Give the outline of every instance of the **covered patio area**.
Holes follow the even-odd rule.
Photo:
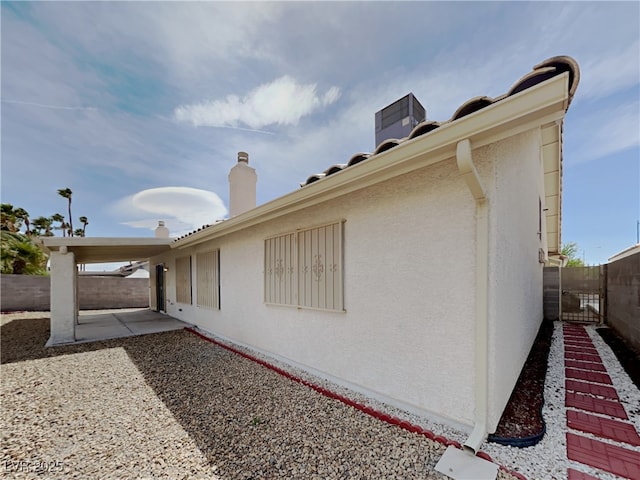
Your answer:
[[[119,310],[79,312],[78,320],[75,329],[76,343],[84,343],[103,340],[170,331],[182,329],[191,325],[158,312],[147,309],[117,309]]]
[[[81,316],[79,310],[78,287],[78,264],[143,261],[169,250],[172,238],[110,238],[46,237],[41,240],[43,245],[50,252],[51,282],[51,334],[47,344],[49,346],[91,341],[99,335],[112,335],[108,337],[101,336],[100,339],[126,336],[149,332],[144,330],[153,325],[156,329],[160,320],[167,321],[167,330],[175,329],[177,320],[146,310],[148,316],[109,315],[93,318]]]

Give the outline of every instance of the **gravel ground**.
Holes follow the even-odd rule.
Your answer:
[[[11,478],[113,478],[230,479],[295,478],[446,479],[433,468],[446,447],[425,437],[382,422],[327,397],[185,331],[172,332],[48,349],[42,348],[48,337],[48,318],[42,314],[26,314],[33,319],[16,319],[14,315],[2,315],[1,415],[2,469]],[[498,478],[505,480],[516,477],[500,470]]]
[[[16,478],[209,478],[213,479],[312,478],[434,479],[447,478],[433,470],[445,447],[425,437],[388,425],[184,331],[48,349],[42,347],[48,336],[48,314],[21,314],[34,320],[12,321],[15,315],[2,315],[2,432],[4,468],[24,471],[11,473]],[[607,480],[617,478],[566,459],[566,409],[564,405],[564,372],[562,330],[556,322],[549,358],[543,413],[548,433],[536,446],[520,449],[485,442],[482,449],[499,464],[525,475],[530,480],[566,479],[568,466]],[[444,425],[394,408],[256,352],[232,345],[310,382],[461,443],[468,435]],[[640,431],[640,393],[620,366],[613,353],[591,326],[587,329],[607,368],[631,421]],[[501,470],[498,479],[516,478]],[[44,476],[35,471],[43,464],[47,470]]]

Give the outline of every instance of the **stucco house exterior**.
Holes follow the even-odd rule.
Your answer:
[[[407,138],[384,140],[372,154],[359,153],[319,174],[311,175],[297,190],[260,206],[255,206],[256,173],[242,151],[230,174],[230,218],[171,241],[164,233],[152,239],[54,238],[42,240],[51,253],[51,344],[73,343],[78,316],[77,263],[150,259],[150,306],[228,340],[256,350],[403,409],[445,422],[470,433],[464,447],[474,452],[496,428],[543,318],[543,266],[561,263],[560,238],[563,119],[579,82],[578,65],[569,57],[553,57],[536,66],[500,98],[476,97],[463,104],[447,122],[422,121]]]
[[[263,205],[255,207],[255,174],[242,151],[230,176],[232,217],[174,240],[170,248],[151,258],[151,306],[221,337],[252,348],[402,408],[447,422],[471,433],[467,445],[475,450],[496,427],[543,318],[543,267],[560,258],[562,124],[579,80],[579,69],[570,57],[554,57],[536,66],[500,98],[471,98],[445,123],[426,121],[417,125],[407,139],[383,141],[372,154],[355,154],[347,164],[332,165],[324,173],[310,176],[299,189]]]

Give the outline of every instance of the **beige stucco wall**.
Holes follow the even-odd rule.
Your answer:
[[[540,139],[538,130],[534,130],[516,136],[494,145],[483,153],[494,153],[496,160],[492,168],[490,206],[490,275],[489,294],[490,344],[489,405],[489,432],[495,429],[535,338],[543,317],[543,264],[539,262],[539,249],[543,247],[544,232],[541,239],[538,234],[539,216],[539,199],[544,200],[543,168],[539,145]]]
[[[173,250],[169,256],[152,259],[151,265],[164,262],[170,268],[167,277],[167,313],[224,337],[268,353],[406,409],[445,420],[469,430],[474,423],[475,353],[475,204],[452,159],[284,217],[192,248]],[[538,133],[528,133],[507,142],[474,150],[491,202],[491,262],[492,279],[490,314],[490,425],[496,423],[530,347],[542,316],[542,266],[538,264],[538,247],[528,238],[531,232],[537,243],[538,205],[538,163],[521,171],[521,163],[539,159]],[[264,305],[263,300],[264,238],[341,219],[345,219],[344,272],[345,312],[338,313]],[[207,310],[175,302],[175,257],[213,249],[221,249],[221,310]]]

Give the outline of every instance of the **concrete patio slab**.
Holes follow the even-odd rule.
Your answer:
[[[95,342],[103,340],[170,331],[182,329],[191,325],[173,318],[167,315],[147,309],[127,309],[98,312],[80,312],[76,329],[76,341],[64,344]],[[47,346],[52,346],[51,342],[47,342]]]

